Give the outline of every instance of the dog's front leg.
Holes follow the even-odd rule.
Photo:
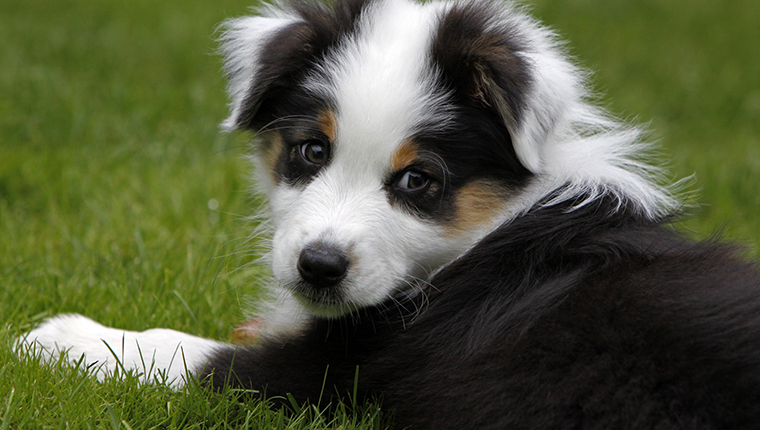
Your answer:
[[[256,345],[249,347],[239,347],[227,346],[216,349],[208,361],[205,369],[199,376],[203,381],[217,389],[226,386],[248,389],[265,394],[267,398],[275,401],[287,399],[290,394],[299,402],[317,402],[323,398],[329,398],[336,394],[341,397],[353,392],[357,374],[357,366],[362,360],[353,352],[357,349],[354,344],[339,334],[335,335],[326,331],[318,323],[296,338],[260,338]],[[359,377],[358,392],[363,398],[369,387],[362,383],[363,372]]]
[[[160,381],[169,383],[176,387],[183,385],[190,374],[198,374],[216,350],[226,348],[223,343],[168,329],[154,329],[138,332],[107,327],[81,315],[73,314],[65,314],[48,319],[36,328],[18,339],[15,347],[19,353],[27,352],[39,355],[47,361],[59,358],[64,351],[70,361],[79,363],[80,359],[87,368],[94,368],[98,379],[124,371],[133,371],[141,375],[146,382]]]

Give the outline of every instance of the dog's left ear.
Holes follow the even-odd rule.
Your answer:
[[[515,153],[523,166],[535,173],[542,172],[542,149],[569,106],[569,101],[576,97],[577,81],[574,67],[558,55],[551,33],[536,24],[529,37],[521,33],[526,29],[511,22],[516,14],[526,21],[531,19],[514,10],[504,11],[505,5],[475,8],[464,5],[454,7],[443,16],[433,46],[433,58],[441,70],[446,86],[453,89],[458,99],[481,104],[495,112],[509,130]],[[534,43],[551,45],[551,47],[535,47]]]

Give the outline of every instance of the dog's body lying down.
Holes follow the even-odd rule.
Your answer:
[[[265,319],[258,344],[245,349],[164,329],[136,333],[103,327],[79,315],[51,319],[25,337],[52,351],[55,346],[112,369],[114,350],[124,365],[149,372],[162,370],[181,381],[187,370],[215,386],[226,383],[264,391],[271,397],[291,393],[299,400],[318,399],[322,391],[351,393],[358,367],[358,391],[364,395],[382,394],[384,406],[395,411],[398,426],[420,428],[756,428],[760,423],[760,271],[725,245],[689,242],[662,225],[679,208],[676,200],[652,180],[652,170],[641,161],[638,130],[618,124],[587,102],[582,73],[568,62],[551,33],[511,4],[473,1],[417,4],[404,0],[338,0],[334,5],[304,4],[269,6],[258,16],[229,21],[222,40],[232,106],[226,128],[257,131],[255,150],[258,183],[269,199],[274,230],[271,257],[274,276],[288,293]]]

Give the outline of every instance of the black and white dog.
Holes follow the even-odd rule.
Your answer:
[[[690,242],[664,225],[678,209],[678,201],[654,180],[657,172],[641,159],[646,147],[638,129],[621,124],[590,103],[583,72],[569,62],[554,34],[509,2],[465,0],[418,3],[407,0],[337,0],[333,3],[280,3],[261,8],[259,15],[227,21],[222,39],[232,108],[224,128],[254,131],[257,182],[268,197],[274,229],[271,256],[273,274],[282,288],[254,346],[245,348],[162,329],[134,332],[104,327],[84,317],[71,314],[50,319],[24,337],[52,355],[67,349],[69,358],[99,364],[104,374],[117,366],[107,342],[125,366],[153,376],[159,369],[181,385],[188,371],[216,386],[228,382],[276,396],[291,393],[299,400],[318,399],[322,390],[350,392],[358,366],[358,391],[382,394],[385,407],[395,410],[398,426],[420,428],[658,428],[760,428],[760,271],[725,245]]]

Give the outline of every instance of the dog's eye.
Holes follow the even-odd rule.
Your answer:
[[[407,170],[396,183],[396,187],[405,191],[420,191],[426,188],[430,183],[430,179],[426,173],[414,170]]]
[[[298,149],[300,155],[302,159],[311,164],[322,166],[327,162],[328,154],[328,146],[320,141],[314,140],[310,140],[300,145]]]

